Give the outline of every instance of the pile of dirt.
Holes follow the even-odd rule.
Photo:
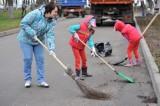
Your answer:
[[[144,35],[144,37],[149,47],[152,54],[159,69],[160,71],[160,20],[159,22],[160,18],[160,15],[159,15],[152,24]],[[141,30],[142,33],[143,31],[152,18],[154,16],[149,15],[151,16],[143,17],[136,17],[137,22]]]

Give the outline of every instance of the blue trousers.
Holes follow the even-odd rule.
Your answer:
[[[34,55],[36,63],[37,73],[37,83],[40,83],[45,80],[44,75],[44,52],[43,48],[40,44],[36,45],[33,45],[23,42],[20,41],[20,46],[23,54],[24,68],[24,80],[27,81],[25,80],[30,80],[32,79],[31,72],[31,68],[32,64],[33,56]]]

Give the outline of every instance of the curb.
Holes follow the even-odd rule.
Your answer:
[[[8,30],[1,32],[0,33],[0,37],[3,37],[11,35],[16,33],[19,32],[19,28],[15,28],[15,29]],[[66,18],[59,18],[57,22],[62,21],[66,20],[64,19]]]
[[[19,28],[15,28],[15,29],[8,30],[6,31],[0,32],[0,37],[8,36],[16,33],[19,31]]]
[[[141,40],[140,44],[141,48],[145,61],[147,68],[149,72],[150,77],[152,82],[152,84],[155,94],[157,98],[157,106],[160,106],[160,75],[158,67],[156,64],[154,60],[154,57],[152,55],[147,43],[146,44],[146,40],[145,39],[141,39]],[[139,31],[141,32],[141,31],[136,21],[136,26]]]

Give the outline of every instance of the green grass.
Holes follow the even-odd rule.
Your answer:
[[[19,26],[19,25],[21,18],[20,19],[21,15],[21,10],[15,10],[14,13],[14,18],[13,19],[9,18],[8,13],[8,11],[4,11],[0,13],[0,32],[3,31],[15,28],[18,28]]]

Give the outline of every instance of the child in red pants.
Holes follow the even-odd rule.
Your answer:
[[[125,24],[125,23],[119,20],[116,20],[114,27],[115,30],[121,32],[121,33],[123,36],[124,37],[128,40],[129,44],[128,42],[128,47],[127,52],[129,63],[124,66],[127,66],[129,67],[135,65],[140,65],[140,59],[139,55],[140,56],[138,51],[140,40],[142,37],[138,31],[135,27],[129,24]],[[132,59],[132,51],[136,59],[136,60],[135,64]]]
[[[89,42],[88,43],[89,48],[90,47],[92,51],[91,50],[91,55],[93,55],[94,56],[96,52],[95,49],[93,39],[94,29],[92,28],[96,27],[96,22],[93,16],[91,15],[90,15],[85,18],[84,19],[80,24],[76,24],[69,27],[69,31],[72,35],[70,39],[70,45],[72,48],[73,53],[75,61],[75,66],[76,78],[78,79],[80,78],[80,74],[82,70],[82,76],[85,77],[92,77],[92,75],[88,74],[87,69],[87,60],[85,50],[85,46],[84,44],[80,42],[80,40],[84,42],[85,43]]]

